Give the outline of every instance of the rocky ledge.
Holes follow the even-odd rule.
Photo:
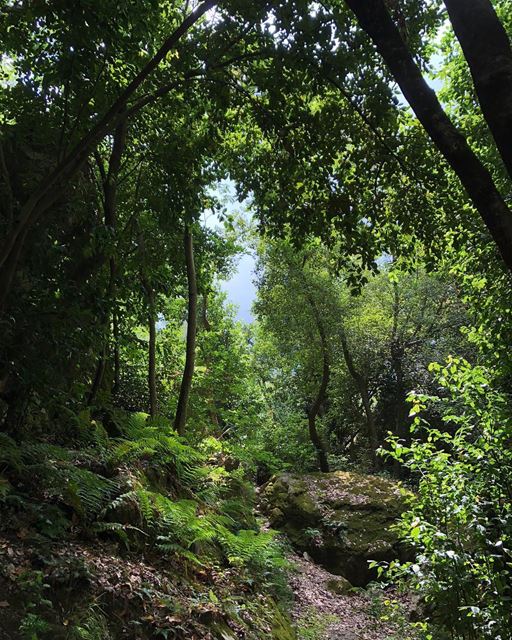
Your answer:
[[[403,559],[404,551],[392,526],[405,508],[407,492],[397,483],[381,477],[347,472],[332,472],[303,475],[286,473],[274,477],[261,489],[261,509],[267,513],[271,526],[284,532],[297,550],[308,554],[332,573],[343,576],[354,586],[364,586],[376,577],[376,572],[368,564],[370,560],[389,561],[398,557]]]

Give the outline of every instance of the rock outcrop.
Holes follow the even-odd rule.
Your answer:
[[[392,527],[405,507],[405,493],[398,483],[379,477],[347,472],[305,474],[282,474],[271,479],[263,489],[261,495],[261,507],[268,515],[271,526],[284,532],[297,550],[308,553],[312,558],[332,573],[343,576],[355,586],[364,586],[376,577],[376,572],[368,567],[369,560],[386,561],[403,556],[404,552]]]

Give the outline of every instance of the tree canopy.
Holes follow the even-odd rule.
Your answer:
[[[426,603],[411,638],[510,638],[511,559],[510,344],[512,337],[512,7],[509,0],[129,0],[4,0],[0,9],[0,530],[9,545],[33,544],[23,570],[0,567],[0,627],[5,608],[9,639],[153,637],[233,638],[294,637],[286,611],[286,552],[261,518],[265,504],[255,496],[274,474],[355,473],[396,479],[408,486],[410,503],[397,526],[410,556],[371,566],[375,576],[419,593]],[[58,545],[109,545],[115,538],[133,563],[171,561],[174,573],[158,580],[166,589],[138,595],[142,609],[132,621],[112,605],[113,624],[90,596],[87,625],[82,623],[76,597],[46,599]],[[246,253],[255,259],[254,322],[243,324],[222,288]],[[303,540],[316,541],[326,526],[329,535],[342,539],[348,523],[332,525],[327,512],[319,530],[305,522]],[[11,597],[3,599],[4,588],[20,594],[21,607],[10,617]],[[174,608],[169,604],[175,585],[183,602]],[[160,602],[166,614],[149,613],[149,603]],[[93,618],[97,635],[83,631]]]

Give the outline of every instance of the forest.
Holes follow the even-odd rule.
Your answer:
[[[0,0],[0,640],[512,640],[512,1],[499,0]],[[236,279],[241,292],[255,291],[250,317],[242,318],[229,284]],[[252,275],[239,267],[244,260],[254,265]]]

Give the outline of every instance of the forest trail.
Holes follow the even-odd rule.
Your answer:
[[[386,607],[382,593],[369,590],[354,590],[348,594],[336,594],[329,587],[329,582],[340,581],[340,576],[333,575],[313,561],[307,556],[293,555],[290,559],[296,569],[291,575],[290,584],[295,596],[293,609],[291,613],[292,618],[299,632],[299,638],[321,640],[391,640],[397,638],[403,639],[409,637],[405,630],[410,631],[410,624],[403,616],[396,613],[399,609],[406,613],[411,607],[411,603],[405,597],[395,593],[389,594],[389,603],[397,603],[394,607]],[[390,616],[388,621],[383,620],[381,616],[386,613],[387,608],[396,612]]]

